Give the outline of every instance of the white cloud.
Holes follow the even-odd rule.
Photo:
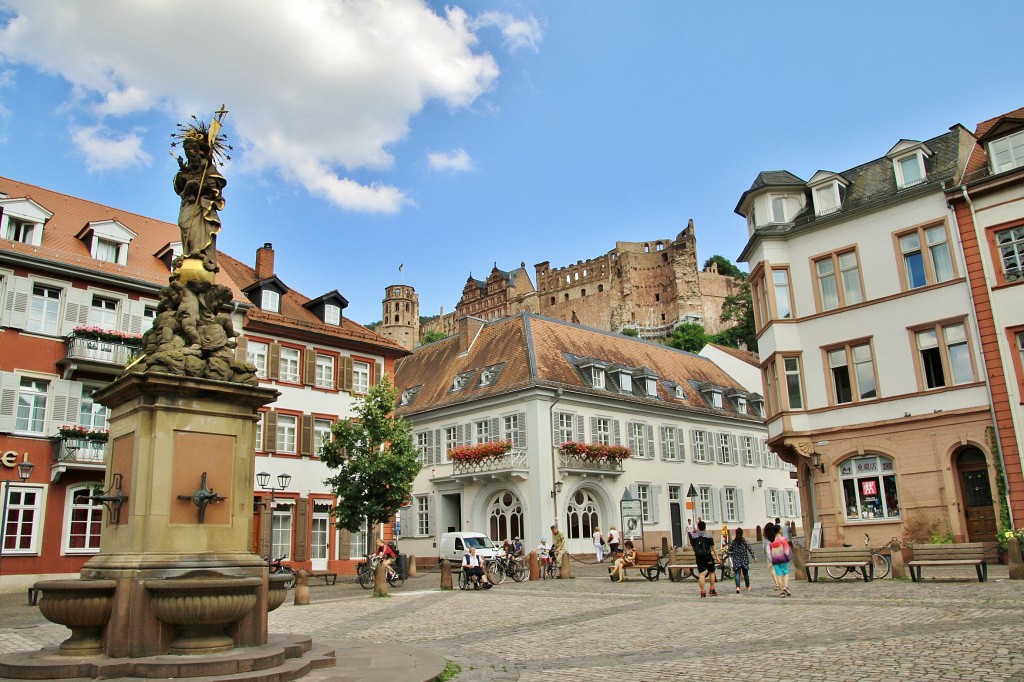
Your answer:
[[[409,134],[410,120],[432,99],[454,110],[474,105],[491,89],[500,71],[491,54],[474,52],[479,24],[457,6],[437,15],[424,0],[217,0],[67,2],[63,0],[0,0],[11,18],[0,30],[0,60],[61,76],[72,85],[68,105],[79,119],[76,141],[91,161],[90,169],[106,167],[119,156],[127,163],[138,163],[143,157],[132,133],[115,134],[94,126],[115,126],[110,117],[155,110],[182,121],[192,114],[208,116],[223,101],[231,112],[227,120],[238,166],[254,170],[269,170],[348,210],[391,213],[409,202],[401,188],[351,178],[356,170],[371,171],[390,168],[395,161],[388,149]],[[489,22],[500,22],[508,46],[534,46],[539,39],[535,21],[517,22],[506,15],[487,13]]]
[[[449,152],[432,152],[428,153],[427,158],[429,167],[434,170],[445,171],[468,171],[473,169],[473,162],[468,153],[464,149],[460,148]]]
[[[496,27],[500,29],[504,38],[504,46],[510,53],[523,48],[528,48],[537,53],[543,37],[543,31],[539,22],[532,15],[525,19],[518,19],[507,13],[496,11],[489,11],[479,14],[471,23],[471,28],[476,29],[490,27]]]
[[[142,137],[136,133],[118,134],[99,126],[73,128],[71,132],[73,143],[83,156],[88,172],[101,172],[135,167],[141,165],[148,165],[151,161],[151,156],[142,149]]]

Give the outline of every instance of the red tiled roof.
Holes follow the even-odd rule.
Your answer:
[[[304,307],[311,299],[296,291],[289,289],[281,298],[281,313],[268,312],[255,307],[246,311],[246,319],[254,321],[259,321],[285,328],[296,329],[377,346],[383,351],[403,355],[408,352],[400,344],[369,329],[343,316],[341,326],[324,324],[314,313]],[[222,252],[218,252],[218,262],[221,267],[221,273],[226,275],[237,289],[244,290],[256,283],[258,279],[254,269]]]
[[[974,132],[974,137],[979,140],[983,139],[996,127],[1006,119],[1015,119],[1020,120],[1024,119],[1024,107],[1008,112],[979,123]],[[973,149],[964,172],[965,178],[971,179],[973,174],[986,169],[988,162],[987,151],[984,145],[979,144]]]
[[[396,385],[399,392],[417,386],[421,387],[411,404],[398,410],[401,414],[410,414],[502,394],[535,386],[558,387],[596,395],[720,414],[724,411],[711,408],[693,385],[709,383],[727,390],[746,391],[709,359],[661,345],[527,313],[486,323],[466,354],[460,354],[458,334],[422,347],[397,362]],[[647,367],[659,378],[657,399],[590,388],[565,354],[634,368]],[[503,367],[497,380],[490,386],[479,386],[480,373],[484,368],[503,363]],[[686,398],[677,398],[661,384],[662,379],[684,386]],[[456,376],[471,371],[473,375],[466,387],[458,391],[451,391]],[[726,413],[736,414],[726,400]]]
[[[83,268],[100,273],[130,278],[156,285],[166,285],[170,273],[165,263],[155,256],[167,243],[180,241],[180,230],[176,224],[158,220],[39,187],[0,177],[0,190],[11,199],[27,198],[32,200],[53,214],[44,227],[42,246],[37,247],[0,238],[0,250],[33,256],[57,263]],[[106,220],[116,220],[137,234],[128,249],[127,266],[92,258],[86,244],[75,236],[88,224]],[[222,272],[217,275],[217,282],[231,288],[235,300],[245,300],[240,290]]]

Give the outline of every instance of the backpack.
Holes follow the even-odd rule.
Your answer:
[[[790,545],[785,539],[780,536],[770,544],[770,558],[773,565],[789,563],[791,559]]]
[[[399,552],[398,546],[396,541],[392,540],[387,543],[395,554],[395,556],[398,556]]]
[[[691,544],[694,550],[695,557],[699,559],[710,559],[712,556],[713,539],[709,537],[699,535],[691,539]]]

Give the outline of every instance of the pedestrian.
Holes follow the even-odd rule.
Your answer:
[[[783,536],[778,528],[773,525],[773,538],[770,544],[770,558],[773,568],[773,572],[777,579],[777,585],[780,597],[792,596],[788,587],[789,575],[789,564],[792,552],[790,543]]]
[[[602,564],[604,556],[604,550],[606,546],[606,541],[599,527],[595,527],[593,538],[597,562]]]
[[[749,576],[749,564],[751,560],[756,561],[756,557],[751,547],[744,537],[743,528],[737,528],[733,539],[728,546],[728,553],[732,561],[734,575],[736,587],[736,593],[740,593],[741,574],[746,587],[746,591],[751,591]]]
[[[706,523],[702,520],[698,520],[697,531],[692,540],[696,563],[701,598],[706,597],[708,593],[705,589],[706,574],[710,584],[709,592],[712,597],[717,596],[715,577],[715,568],[718,558],[714,539],[706,533]]]
[[[559,530],[556,524],[551,525],[552,534],[551,545],[551,550],[554,560],[556,570],[560,571],[565,550],[565,540],[564,536]],[[560,574],[555,577],[561,578]]]
[[[685,529],[685,539],[686,545],[691,545],[692,538],[696,531],[695,527],[693,524],[692,519],[688,518]]]
[[[622,582],[624,579],[624,569],[635,564],[636,555],[632,540],[626,540],[624,547],[624,551],[622,555],[615,558],[611,567],[609,567],[609,576],[612,582]]]
[[[721,541],[720,546],[722,550],[726,549],[729,543],[729,530],[727,524],[723,523],[721,531]]]
[[[618,552],[620,541],[620,536],[619,532],[614,525],[610,525],[608,533],[607,542],[609,549],[609,556],[614,559]]]

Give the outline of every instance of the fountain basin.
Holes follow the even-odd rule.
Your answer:
[[[182,578],[145,580],[145,589],[151,593],[151,603],[154,615],[162,622],[174,626],[178,637],[170,645],[167,653],[188,655],[218,653],[234,648],[234,640],[224,632],[227,626],[238,621],[256,606],[258,590],[264,585],[261,577],[190,577]]]

